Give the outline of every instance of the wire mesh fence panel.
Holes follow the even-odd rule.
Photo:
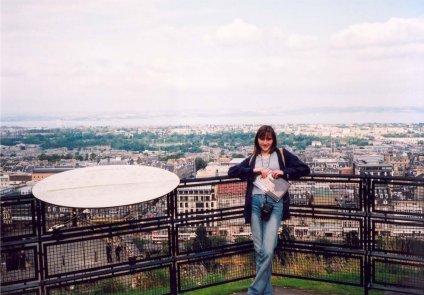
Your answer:
[[[103,208],[91,209],[60,207],[58,206],[46,205],[45,212],[46,228],[47,232],[51,232],[57,229],[63,230],[78,230],[85,227],[106,226],[109,224],[120,223],[132,223],[149,220],[153,220],[168,217],[167,195],[151,201],[144,202],[139,204],[124,206],[109,208]]]
[[[244,206],[245,199],[245,195],[247,183],[243,181],[244,182],[227,183],[217,184],[215,185],[216,197],[218,204],[218,208],[239,208]]]
[[[415,255],[420,257],[424,257],[424,223],[390,222],[384,222],[374,221],[373,226],[375,241],[374,245],[375,249],[380,251],[397,253],[402,254]]]
[[[1,293],[1,294],[8,295],[36,295],[40,294],[39,291],[40,290],[26,290],[10,291],[10,292],[2,290]]]
[[[373,262],[373,267],[374,271],[373,278],[373,282],[378,284],[391,285],[399,287],[410,288],[422,290],[424,295],[424,263],[406,263],[398,260],[388,259],[384,260],[376,259]]]
[[[424,214],[423,210],[424,206],[424,182],[407,182],[391,181],[386,179],[385,181],[376,181],[373,183],[372,192],[374,199],[374,211],[379,212],[399,214],[410,216],[416,216],[424,219]]]
[[[26,201],[12,202],[1,202],[1,239],[3,240],[18,239],[27,236],[35,235],[35,212],[33,202],[30,200]]]
[[[223,183],[203,185],[193,185],[177,189],[176,210],[177,215],[187,219],[205,216],[218,212],[231,214],[233,212],[240,210],[244,203],[244,197],[246,186],[246,182],[231,182],[229,183]]]
[[[324,254],[292,251],[279,248],[276,252],[273,263],[273,274],[280,275],[285,275],[322,280],[336,282],[341,282],[359,285],[362,283],[361,258],[354,256],[344,256],[335,254],[323,253]]]
[[[37,294],[46,288],[49,294],[171,294],[174,290],[185,291],[255,276],[255,255],[252,249],[250,225],[246,224],[243,217],[246,182],[227,178],[192,181],[188,184],[181,184],[175,192],[152,201],[129,206],[98,209],[75,209],[42,204],[27,196],[1,198],[1,277],[2,293],[9,294]],[[422,290],[424,238],[423,225],[419,218],[423,218],[423,180],[414,179],[329,176],[309,176],[290,183],[292,219],[283,222],[279,235],[279,245],[276,251],[273,268],[274,275],[326,281],[361,286],[369,279],[363,269],[372,269],[373,283],[382,285],[386,288],[413,288]],[[362,251],[369,245],[373,251]]]
[[[29,281],[37,279],[38,271],[38,267],[35,247],[18,247],[7,247],[2,248],[1,255],[1,281],[2,285],[10,284]]]
[[[90,279],[84,282],[75,282],[60,286],[47,287],[47,295],[84,294],[113,294],[117,295],[122,294],[162,295],[171,293],[170,286],[170,272],[169,267],[159,268],[141,271],[135,271],[129,274],[121,275],[115,275],[112,277],[103,278],[99,277]]]
[[[197,288],[226,282],[250,277],[254,276],[255,266],[254,252],[240,254],[226,255],[219,257],[206,258],[199,260],[179,264],[178,269],[180,277],[179,285],[180,287],[180,291],[185,291]]]
[[[349,181],[338,179],[328,180],[330,179],[322,179],[320,180],[308,180],[292,181],[289,189],[291,201],[291,205],[310,208],[334,208],[339,209],[360,210],[361,206],[360,187],[360,181]]]
[[[357,248],[361,247],[362,243],[362,224],[361,220],[352,218],[341,218],[315,217],[304,215],[293,215],[291,219],[284,222],[280,232],[280,237],[283,242],[302,242],[332,245],[343,246]]]
[[[193,222],[177,226],[178,232],[177,239],[178,237],[178,254],[185,253],[204,251],[219,247],[233,245],[251,240],[251,232],[250,225],[246,224],[243,218],[228,217],[228,218],[212,220],[199,223],[200,222]]]
[[[169,228],[139,231],[128,234],[118,234],[103,236],[97,238],[63,242],[50,244],[45,244],[47,276],[60,275],[68,273],[86,272],[87,270],[108,267],[121,264],[134,264],[138,261],[152,259],[170,255],[168,242],[169,240]]]

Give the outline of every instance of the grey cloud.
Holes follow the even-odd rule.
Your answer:
[[[27,73],[25,70],[15,69],[7,69],[9,68],[3,69],[2,67],[1,72],[1,76],[5,78],[13,78],[22,77],[27,75]]]

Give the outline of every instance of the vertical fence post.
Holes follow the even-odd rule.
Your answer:
[[[371,281],[371,260],[370,256],[371,246],[371,230],[372,232],[371,223],[371,215],[372,199],[372,195],[371,178],[366,174],[362,172],[361,180],[364,184],[364,196],[363,194],[364,200],[364,294],[368,295],[369,290]]]
[[[170,277],[170,284],[171,294],[177,294],[178,287],[177,276],[176,254],[177,252],[177,242],[175,222],[177,214],[177,189],[175,189],[169,194],[169,212],[171,227],[170,236],[171,234],[170,241],[170,252],[172,260],[171,270]]]
[[[39,269],[40,291],[42,295],[46,294],[45,291],[44,281],[45,277],[44,256],[43,246],[42,242],[43,228],[45,220],[45,204],[40,201],[34,198],[36,210],[36,227],[38,247],[37,256]]]

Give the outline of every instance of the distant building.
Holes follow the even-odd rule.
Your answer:
[[[30,174],[11,174],[9,175],[10,179],[10,184],[13,185],[18,185],[25,184],[28,182],[32,181],[32,175]]]
[[[238,182],[234,183],[227,183],[219,184],[215,185],[216,193],[216,197],[218,205],[218,208],[229,208],[244,205],[245,201],[244,198],[246,190],[246,182]]]
[[[237,182],[235,183],[224,183],[215,185],[217,204],[218,202],[218,208],[229,210],[239,210],[243,206],[245,202],[246,182]],[[233,242],[239,239],[249,239],[251,235],[250,225],[245,224],[244,218],[238,218],[240,219],[235,219],[219,221],[218,224],[219,230],[217,234],[228,239],[228,240]]]
[[[101,159],[98,164],[99,165],[128,165],[129,163],[129,159],[122,159],[122,157],[118,156],[117,157],[111,158]]]
[[[178,159],[169,159],[166,164],[167,164],[167,167],[161,167],[176,174],[177,174],[180,179],[192,178],[195,174],[195,165],[194,160],[185,158],[182,158]]]
[[[393,176],[393,169],[392,165],[384,162],[384,156],[380,155],[361,155],[354,157],[353,165],[353,169],[355,174],[359,174],[363,173],[368,174],[372,176]]]
[[[347,167],[345,168],[340,168],[339,170],[339,174],[347,175],[352,174],[354,174],[353,168],[351,167]]]
[[[423,201],[418,201],[402,200],[400,201],[393,201],[393,208],[395,212],[399,212],[404,213],[406,212],[415,214],[420,215],[422,216],[424,207],[423,205],[424,205]],[[424,234],[424,229],[423,232]]]
[[[229,162],[229,166],[231,167],[241,163],[244,159],[245,161],[245,158],[234,158]]]
[[[226,165],[225,166],[213,164],[208,164],[208,166],[206,168],[198,170],[196,174],[196,178],[216,177],[221,176],[227,176],[228,172],[228,170],[230,166]]]
[[[0,188],[2,188],[9,187],[10,183],[10,180],[9,175],[0,175]]]
[[[214,186],[210,185],[202,185],[200,186],[187,187],[178,189],[177,200],[177,210],[178,214],[185,214],[188,216],[195,216],[199,214],[204,214],[206,221],[204,224],[209,236],[216,234],[217,223],[210,221],[207,212],[213,210],[217,209],[217,203]],[[179,227],[179,231],[178,235],[184,240],[193,239],[195,236],[195,231],[198,224],[190,224],[188,225]]]
[[[216,200],[214,187],[211,185],[202,185],[204,186],[185,187],[187,188],[178,189],[178,196],[177,201],[178,213],[195,213],[212,210],[217,208],[217,200]]]
[[[404,153],[396,155],[397,154],[388,154],[384,156],[385,161],[393,166],[393,174],[396,176],[403,176],[407,173],[406,172],[410,165],[410,160],[407,153],[404,152]]]
[[[310,165],[311,169],[314,173],[339,173],[339,170],[344,168],[348,168],[349,164],[349,163],[346,159],[338,158],[313,158],[311,163],[307,163]]]
[[[32,181],[34,181],[36,182],[41,180],[49,176],[53,175],[57,173],[65,172],[66,171],[74,169],[72,168],[34,168],[32,176]]]

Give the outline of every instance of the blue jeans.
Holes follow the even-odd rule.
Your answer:
[[[252,196],[252,207],[251,224],[252,236],[256,257],[256,276],[253,282],[248,289],[248,295],[272,295],[272,289],[271,280],[272,272],[272,265],[275,247],[276,247],[278,239],[278,232],[281,222],[282,217],[283,201],[275,202],[271,197],[264,195],[258,194]],[[261,207],[266,203],[272,204],[273,208],[270,219],[264,222],[261,218]]]

